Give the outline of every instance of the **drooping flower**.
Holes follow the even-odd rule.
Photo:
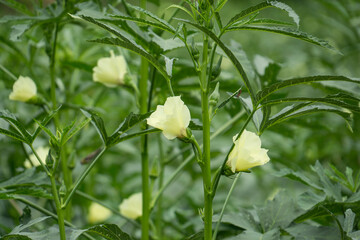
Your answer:
[[[151,114],[147,120],[147,124],[154,127],[162,130],[164,135],[167,139],[171,140],[177,137],[181,138],[188,137],[186,129],[189,125],[191,117],[190,112],[188,108],[181,99],[180,96],[175,96],[173,97],[168,97],[164,105],[158,105],[156,111]]]
[[[132,195],[128,198],[124,200],[123,201],[120,205],[119,208],[120,209],[120,213],[124,216],[131,219],[137,219],[137,218],[142,216],[142,194],[141,192]]]
[[[124,84],[124,79],[127,72],[127,65],[124,57],[122,56],[115,56],[113,52],[111,50],[111,55],[110,57],[100,58],[97,63],[97,66],[93,68],[93,79],[95,82],[99,82],[109,87],[116,87],[116,86]]]
[[[93,224],[103,222],[110,217],[112,213],[111,212],[110,210],[97,203],[93,202],[92,202],[89,208],[89,212],[87,217],[90,224]]]
[[[20,76],[14,84],[13,87],[13,91],[10,93],[9,98],[10,100],[26,102],[37,95],[37,88],[35,83],[34,82],[31,78],[27,77]]]
[[[37,153],[40,159],[44,164],[46,163],[46,159],[48,155],[49,151],[49,147],[47,147],[41,146],[36,149],[36,153]],[[35,155],[36,154],[32,154],[29,156],[29,160],[27,160],[24,162],[24,166],[27,168],[31,168],[32,166],[36,167],[40,165],[39,161],[38,160]]]
[[[244,130],[241,136],[236,140],[237,135],[233,136],[233,141],[235,145],[233,149],[230,153],[226,165],[230,167],[232,172],[236,172],[245,171],[253,167],[266,164],[270,159],[267,154],[268,149],[261,148],[261,141],[259,136],[252,132]]]

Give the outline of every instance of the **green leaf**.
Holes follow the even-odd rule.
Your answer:
[[[353,230],[355,218],[355,214],[351,209],[347,209],[345,213],[344,225],[343,228],[346,233],[351,233]]]
[[[17,234],[24,230],[25,229],[30,227],[47,219],[51,217],[49,216],[45,216],[47,217],[41,217],[34,219],[30,221],[26,224],[21,224],[15,227],[10,233],[11,234]]]
[[[227,28],[230,26],[243,18],[269,7],[273,7],[286,11],[296,24],[298,27],[299,25],[299,17],[291,7],[283,3],[276,1],[265,1],[267,2],[262,2],[254,6],[248,8],[244,10],[230,19],[225,28]]]
[[[264,233],[251,231],[252,230],[247,230],[240,234],[232,238],[226,238],[229,240],[251,240],[249,239],[256,240],[276,240],[280,239],[280,230],[278,229],[271,229],[273,230]]]
[[[217,36],[211,31],[205,27],[202,26],[195,23],[193,23],[187,20],[181,19],[177,19],[183,22],[187,23],[195,27],[200,30],[211,38],[214,42],[218,44],[220,48],[224,51],[227,56],[232,62],[238,71],[240,75],[243,80],[247,90],[248,90],[253,103],[255,103],[255,94],[251,86],[247,76],[242,66],[234,54]]]
[[[321,190],[322,189],[320,185],[317,184],[314,180],[309,178],[301,172],[299,171],[293,171],[292,169],[286,168],[281,168],[281,170],[277,172],[275,172],[272,174],[278,177],[286,177],[293,180],[300,182],[313,188],[317,190]]]
[[[284,88],[301,84],[305,84],[309,83],[325,81],[340,81],[351,82],[355,83],[360,84],[360,79],[356,78],[350,78],[342,76],[312,76],[310,77],[296,78],[282,81],[274,84],[264,89],[257,93],[257,99],[259,102],[263,101],[266,97],[275,92],[279,90]]]
[[[2,134],[12,138],[19,141],[26,143],[28,143],[26,139],[22,136],[16,133],[14,133],[8,130],[1,128],[0,129],[0,134]]]
[[[337,240],[341,239],[339,230],[338,229],[334,227],[322,226],[316,226],[304,224],[297,224],[284,230],[287,232],[296,239],[303,240],[307,239],[326,240]]]
[[[277,25],[293,25],[293,24],[288,22],[271,19],[263,18],[259,19],[261,18],[257,19],[255,19],[250,23],[253,24],[262,24],[260,25],[264,24]]]
[[[102,119],[98,114],[93,111],[89,110],[81,109],[82,113],[88,118],[91,119],[91,122],[97,131],[104,144],[107,145],[107,139],[108,141],[107,133],[105,127],[105,125]]]
[[[18,1],[12,0],[0,0],[0,4],[1,3],[21,13],[23,13],[27,15],[32,15],[34,14],[30,11],[29,11],[28,7],[24,4]]]
[[[155,20],[159,22],[164,26],[167,28],[168,28],[175,32],[176,31],[175,28],[166,21],[164,19],[160,18],[151,12],[144,9],[140,7],[129,4],[127,4],[129,7],[137,11],[146,15]]]
[[[117,225],[113,224],[101,224],[103,225],[99,225],[89,228],[87,231],[87,232],[92,233],[99,235],[104,238],[110,240],[132,240],[132,238],[126,233],[121,230]]]
[[[7,238],[10,239],[26,239],[41,240],[58,239],[60,234],[59,231],[59,227],[56,225],[45,229],[41,231],[33,232],[20,232],[16,234],[12,234],[7,236],[8,237],[16,237],[14,238]],[[74,229],[67,227],[65,227],[66,240],[67,239],[72,240],[76,240],[82,233],[86,231],[87,230],[82,230]],[[20,237],[27,237],[25,238],[16,238],[18,237],[22,236]]]
[[[59,141],[56,136],[52,133],[50,129],[49,129],[41,123],[39,121],[35,120],[34,120],[45,133],[52,139],[53,143],[55,143],[59,144]]]
[[[152,111],[145,114],[138,114],[130,113],[124,120],[111,136],[108,139],[108,144],[111,145],[118,143],[120,136],[137,124],[148,118],[151,115]]]
[[[53,110],[47,114],[41,122],[42,127],[43,126],[46,126],[49,122],[55,115],[60,109],[62,106],[61,104],[57,109]],[[42,129],[39,125],[35,131],[32,136],[32,140],[31,143],[33,142],[40,133]]]
[[[23,124],[17,120],[15,116],[10,113],[6,111],[0,111],[0,118],[1,118],[8,122],[26,141],[26,143],[31,143],[32,141],[32,137],[25,128]]]
[[[131,134],[124,134],[119,137],[116,138],[111,140],[112,141],[108,143],[107,147],[110,147],[115,145],[123,141],[125,141],[129,139],[152,133],[160,132],[162,130],[158,129],[148,129],[146,130],[145,130]]]
[[[231,224],[232,225],[243,229],[258,232],[262,231],[261,230],[260,225],[257,221],[256,223],[254,216],[251,212],[244,209],[242,209],[242,210],[234,212],[235,213],[224,214],[221,221],[223,223]],[[217,222],[219,219],[219,215],[214,215],[213,220],[213,222]]]
[[[80,123],[76,126],[76,128],[72,130],[68,133],[64,135],[62,135],[61,144],[63,145],[67,142],[77,133],[91,121],[91,119],[87,118],[85,119]]]
[[[217,2],[217,5],[215,9],[215,12],[219,12],[227,2],[229,0],[221,0]]]
[[[39,169],[35,168],[29,168],[31,169],[27,169],[23,172],[11,178],[0,183],[0,188],[6,188],[22,186],[32,186],[37,185],[35,186],[49,185],[49,181],[47,176],[44,172]]]
[[[264,129],[275,125],[286,120],[297,117],[313,113],[325,112],[329,112],[334,113],[342,117],[346,122],[350,128],[351,131],[351,121],[352,123],[351,113],[347,111],[329,106],[315,104],[311,105],[309,105],[313,103],[309,102],[304,102],[306,103],[302,103],[295,106],[290,106],[286,107],[277,114],[276,114],[270,118],[264,126]]]
[[[340,107],[346,108],[354,112],[356,112],[360,113],[360,107],[356,105],[350,104],[332,97],[333,96],[326,96],[328,97],[320,98],[303,97],[289,98],[277,99],[263,102],[263,106],[278,104],[282,103],[293,102],[306,102],[319,103],[323,103]]]
[[[98,19],[96,20],[100,20],[108,22],[115,23],[117,22],[117,19],[130,21],[154,27],[167,31],[171,33],[175,33],[175,30],[172,28],[170,28],[166,25],[158,23],[151,21],[145,20],[140,18],[127,16],[117,15],[111,15],[111,17],[115,19],[115,21],[108,19]]]
[[[323,167],[318,160],[315,164],[314,166],[311,166],[312,170],[319,176],[320,182],[321,182],[323,191],[327,194],[328,197],[331,197],[338,201],[342,201],[341,188],[342,187],[338,184],[334,185],[328,177],[326,176],[325,171]]]
[[[16,235],[6,235],[1,238],[1,240],[32,240],[32,239],[26,236],[19,235],[15,234]]]
[[[225,106],[227,103],[241,92],[241,88],[239,88],[239,89],[235,91],[235,92],[231,94],[229,93],[230,96],[228,98],[218,105],[218,106],[215,110],[215,112],[219,109]]]
[[[17,187],[4,190],[0,190],[0,199],[15,199],[19,196],[17,195],[26,195],[35,197],[40,198],[53,199],[53,198],[52,194],[45,189],[40,187],[32,186],[17,186]]]
[[[257,212],[262,228],[265,232],[278,228],[284,228],[290,225],[294,219],[302,214],[304,211],[301,209],[299,207],[293,199],[289,198],[289,195],[284,191],[277,194],[273,201],[268,201],[265,207],[257,209]],[[285,208],[288,211],[284,211]]]
[[[271,32],[285,35],[296,38],[300,40],[306,41],[325,48],[338,52],[339,51],[332,46],[326,41],[315,37],[307,33],[296,30],[289,28],[274,26],[240,26],[238,27],[231,27],[226,30],[227,31],[248,30],[253,30]]]

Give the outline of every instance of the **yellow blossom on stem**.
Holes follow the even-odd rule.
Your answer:
[[[267,154],[268,149],[261,148],[261,141],[259,136],[252,132],[244,130],[241,136],[236,140],[237,136],[236,134],[233,138],[233,141],[235,145],[233,149],[230,153],[226,165],[231,168],[232,173],[243,171],[246,171],[251,168],[257,166],[263,165],[267,163],[270,159]]]
[[[186,129],[189,125],[191,117],[190,112],[188,108],[181,99],[180,96],[175,96],[173,97],[168,97],[164,105],[158,105],[156,111],[151,114],[147,120],[147,124],[154,127],[162,130],[164,135],[167,139],[171,140],[177,137],[179,138],[188,137]]]

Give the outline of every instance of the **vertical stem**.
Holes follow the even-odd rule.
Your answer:
[[[60,234],[60,239],[62,240],[66,240],[65,230],[64,217],[63,211],[62,211],[60,202],[56,185],[55,178],[53,174],[51,174],[50,177],[51,182],[52,192],[54,199],[56,207],[58,219],[58,223]]]
[[[158,240],[162,240],[163,229],[162,222],[162,197],[160,196],[158,200],[157,208],[156,223],[157,234]],[[163,185],[164,177],[164,159],[163,148],[161,139],[160,135],[158,135],[158,139],[160,160],[159,166],[160,164],[159,171],[159,182],[158,189],[161,189]]]
[[[51,96],[52,108],[55,109],[57,108],[56,90],[55,73],[55,69],[56,49],[57,45],[58,29],[59,23],[58,21],[55,25],[53,43],[52,47],[52,51],[50,59],[50,69],[51,87],[50,92]],[[63,150],[62,148],[60,161],[65,185],[68,191],[71,187],[72,183],[72,179],[71,174],[69,171],[66,153],[64,149]],[[71,203],[70,201],[67,209],[65,209],[65,217],[67,220],[71,220]],[[59,118],[57,114],[54,118],[54,122],[56,130],[58,130],[60,125]]]
[[[149,240],[149,215],[150,213],[149,208],[150,202],[149,179],[149,170],[148,147],[148,142],[147,135],[143,135],[141,138],[141,148],[142,170],[142,193],[143,197],[142,202],[143,200],[142,218],[141,222],[142,226],[142,240]],[[140,74],[141,74],[139,83],[140,99],[140,113],[143,114],[147,112],[148,102],[147,104],[148,98],[148,89],[147,91],[148,83],[147,85],[148,77],[148,73],[149,65],[146,59],[142,58],[141,61]],[[140,6],[146,10],[146,0],[140,0]],[[141,127],[144,131],[148,126],[144,122]],[[141,18],[146,18],[142,13]]]
[[[201,99],[202,111],[203,133],[203,150],[202,163],[203,161],[202,170],[203,179],[204,195],[204,240],[211,240],[212,232],[212,210],[211,175],[210,152],[210,124],[209,107],[209,103],[208,94],[209,90],[207,74],[208,48],[208,37],[204,35],[203,46],[202,62],[200,79],[201,87]]]

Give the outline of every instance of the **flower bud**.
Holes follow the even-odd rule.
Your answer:
[[[123,201],[120,205],[119,207],[120,211],[121,214],[126,217],[131,219],[135,219],[142,216],[142,193],[137,193],[130,196],[130,197],[124,200]]]
[[[111,57],[101,58],[97,61],[97,66],[93,68],[93,79],[95,82],[99,82],[103,84],[108,87],[116,87],[116,86],[124,84],[124,78],[127,72],[127,65],[124,57],[122,56],[115,56],[113,52],[111,50]]]
[[[236,140],[237,136],[236,134],[233,139],[235,145],[233,149],[230,153],[226,165],[231,168],[232,173],[243,171],[246,171],[251,168],[257,166],[266,164],[270,159],[267,154],[267,149],[261,148],[261,141],[259,137],[254,133],[244,130],[241,136]]]
[[[210,99],[209,104],[212,106],[216,106],[218,102],[220,97],[219,88],[219,83],[218,81],[214,90],[210,96]]]
[[[181,99],[180,96],[175,96],[173,97],[168,97],[164,105],[158,105],[156,111],[151,114],[147,120],[147,124],[151,126],[162,130],[164,135],[167,139],[171,140],[177,137],[180,138],[188,137],[187,134],[187,130],[186,130],[189,125],[191,117],[190,112],[188,108]]]
[[[222,56],[221,56],[218,61],[216,66],[213,69],[212,67],[211,77],[211,81],[215,80],[220,74],[221,72],[221,70]]]
[[[10,100],[26,102],[35,97],[37,93],[37,89],[36,85],[32,79],[28,77],[26,77],[20,76],[13,86],[13,91],[10,93],[9,98]]]
[[[90,224],[94,224],[98,223],[103,222],[110,217],[112,213],[111,212],[110,210],[97,203],[93,202],[92,202],[89,208],[89,212],[87,217],[88,221]]]

